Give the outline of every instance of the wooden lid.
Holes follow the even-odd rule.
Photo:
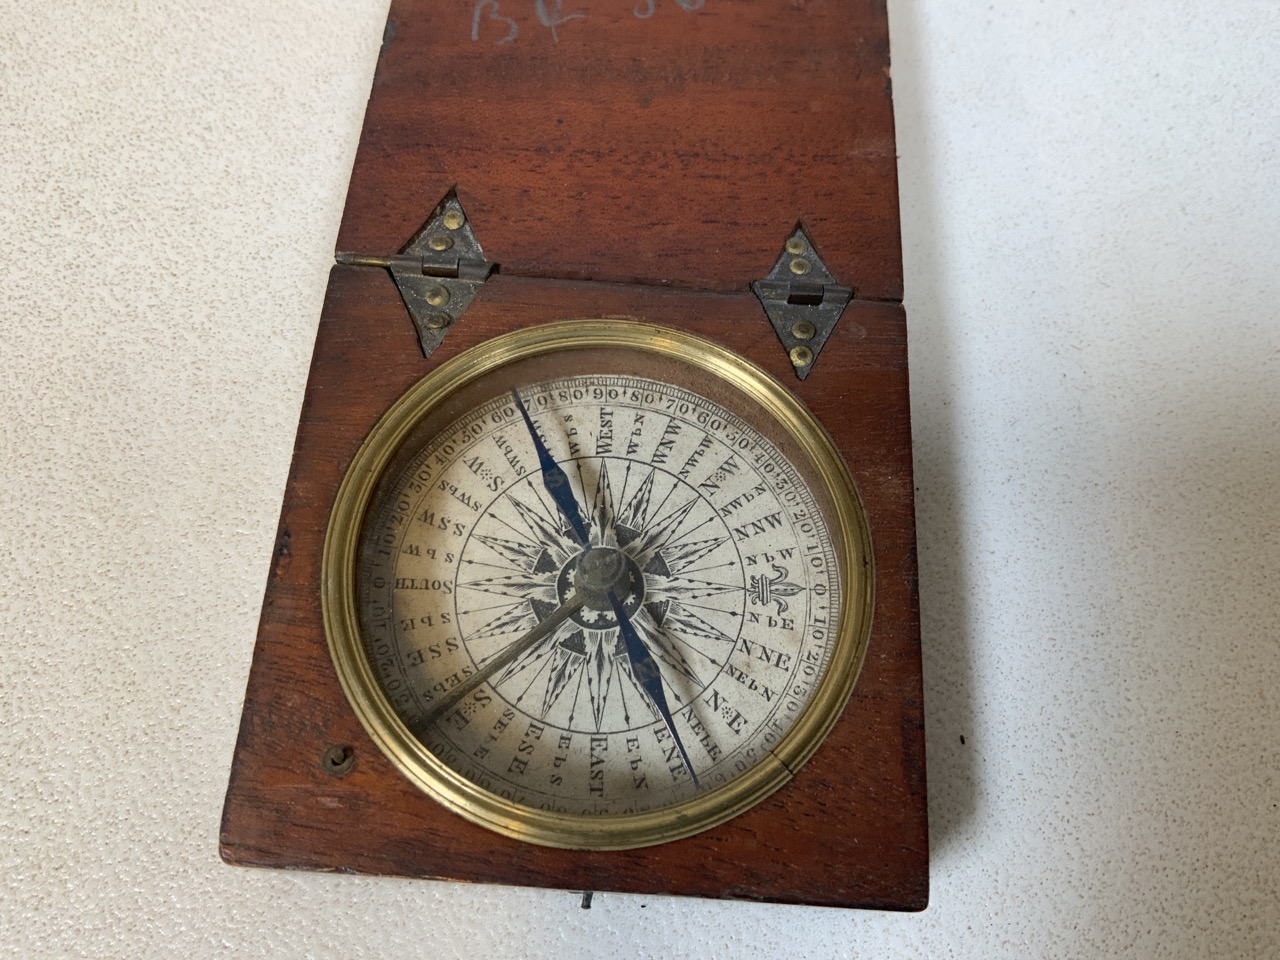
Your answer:
[[[506,274],[738,290],[767,273],[796,222],[802,219],[829,269],[860,298],[901,300],[902,282],[886,12],[882,0],[566,0],[395,0],[352,175],[338,249],[390,253],[410,238],[449,188],[455,186],[487,256]]]

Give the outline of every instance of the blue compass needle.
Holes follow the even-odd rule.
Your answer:
[[[672,737],[694,785],[698,785],[698,779],[681,739],[675,728],[674,720],[666,700],[659,669],[650,652],[627,617],[613,590],[609,590],[608,596],[624,640],[625,647],[632,664],[633,673],[658,710]]]
[[[608,595],[635,677],[658,711],[674,741],[693,783],[698,786],[698,780],[686,750],[678,733],[666,699],[660,671],[651,653],[629,620],[614,591],[610,588]],[[584,547],[584,555],[592,549],[577,501],[572,492],[567,475],[554,460],[539,435],[524,404],[517,391],[513,389],[511,394],[532,439],[539,461],[544,486]]]
[[[590,550],[589,538],[576,500],[570,487],[568,477],[560,466],[556,463],[535,429],[529,414],[518,393],[513,389],[511,393],[515,403],[524,420],[538,456],[544,487],[571,526],[574,532],[586,550]]]

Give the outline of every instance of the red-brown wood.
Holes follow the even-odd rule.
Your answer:
[[[887,24],[883,0],[710,0],[690,13],[674,0],[653,0],[653,15],[641,20],[651,0],[566,0],[565,14],[583,14],[551,30],[540,23],[534,0],[398,0],[393,4],[337,246],[342,250],[390,253],[410,237],[449,187],[455,185],[487,255],[510,274],[740,290],[767,272],[797,221],[803,219],[817,248],[839,281],[865,298],[901,300],[902,284]],[[511,18],[519,32],[514,40],[499,44],[512,28],[490,14]]]
[[[927,900],[927,841],[920,666],[903,311],[897,304],[851,304],[808,381],[797,382],[754,296],[499,277],[489,283],[431,361],[422,359],[393,284],[383,271],[335,268],[322,319],[262,619],[223,824],[222,856],[235,863],[602,890],[681,894],[831,905],[919,909]],[[369,741],[343,697],[328,655],[318,604],[321,545],[337,487],[360,442],[391,402],[435,364],[509,329],[565,317],[635,317],[676,326],[724,343],[792,384],[844,450],[870,516],[877,568],[874,628],[866,665],[851,702],[826,743],[788,786],[732,822],[687,840],[635,851],[588,853],[537,848],[492,834],[450,813],[405,781]],[[332,744],[354,744],[357,760],[350,775],[335,778],[321,767],[323,751]]]
[[[487,255],[502,265],[430,360],[424,359],[393,282],[381,269],[334,268],[318,333],[253,661],[222,825],[221,854],[231,863],[589,889],[918,910],[928,902],[928,850],[907,372],[885,10],[880,0],[758,0],[751,2],[653,0],[611,0],[568,2],[552,37],[553,0],[486,0],[444,3],[397,0],[392,9],[338,242],[341,249],[383,254],[399,248],[454,183]],[[788,786],[728,824],[682,841],[634,851],[582,853],[535,847],[498,836],[453,815],[408,783],[370,742],[341,692],[325,643],[319,600],[320,550],[337,487],[357,447],[387,407],[416,380],[451,356],[514,328],[566,317],[630,317],[680,327],[736,349],[792,388],[827,427],[849,463],[870,517],[876,564],[875,621],[864,673],[831,736]],[[748,282],[766,274],[796,221],[802,219],[835,277],[858,290],[806,381],[798,381]],[[332,745],[353,745],[356,765],[343,777],[326,773],[321,758]]]

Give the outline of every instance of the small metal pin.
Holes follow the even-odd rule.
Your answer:
[[[799,368],[807,366],[812,363],[814,356],[813,352],[808,346],[796,346],[789,351],[789,358],[795,367]]]
[[[459,229],[465,222],[465,218],[460,210],[452,209],[445,212],[442,218],[442,222],[445,227],[451,230]]]
[[[345,252],[337,252],[334,260],[341,265],[366,266],[388,268],[393,267],[393,260],[388,257]]]
[[[811,321],[798,321],[791,326],[791,333],[796,339],[803,340],[811,340],[817,333],[816,327]]]
[[[593,892],[591,891],[585,891],[582,893],[581,908],[584,909],[590,909],[592,904]]]
[[[802,257],[796,257],[789,263],[789,268],[792,273],[798,275],[804,275],[810,272],[811,268],[810,262],[806,259]]]

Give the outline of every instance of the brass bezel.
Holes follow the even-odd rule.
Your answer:
[[[321,570],[322,609],[329,649],[344,692],[371,739],[409,780],[452,811],[497,833],[536,844],[573,849],[625,849],[678,840],[732,819],[782,786],[819,746],[845,707],[864,660],[871,626],[873,577],[870,535],[863,505],[844,461],[824,429],[796,396],[760,368],[718,344],[674,329],[634,321],[601,319],[561,321],[504,334],[448,361],[414,385],[384,414],[358,451],[339,488],[326,535]],[[644,813],[590,818],[532,810],[488,793],[445,766],[408,730],[379,689],[360,640],[355,578],[361,528],[377,485],[393,456],[423,417],[464,386],[511,363],[533,357],[592,348],[631,350],[692,365],[740,392],[777,424],[800,449],[823,487],[841,573],[843,604],[832,655],[813,695],[792,726],[764,759],[727,783],[669,807]]]

